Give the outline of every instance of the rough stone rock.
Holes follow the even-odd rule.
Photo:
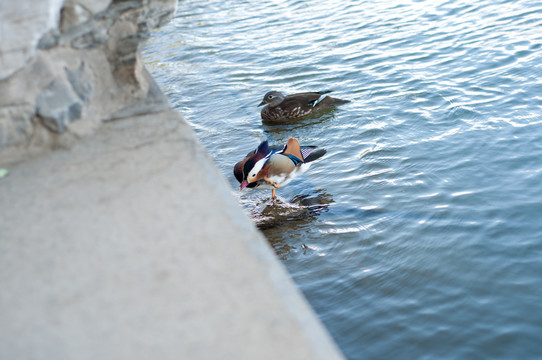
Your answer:
[[[92,17],[92,13],[83,6],[77,3],[70,2],[66,2],[63,7],[61,11],[60,27],[60,31],[63,33],[75,26],[80,25],[84,23],[89,21]]]
[[[3,115],[0,137],[0,149],[17,146],[22,155],[27,149],[40,147],[52,148],[63,142],[62,137],[71,138],[91,133],[101,121],[164,110],[169,106],[168,101],[161,93],[142,65],[140,51],[150,31],[168,21],[175,12],[177,0],[125,0],[121,1],[103,0],[30,0],[23,2],[0,1],[0,95],[0,111]],[[27,104],[26,108],[34,109],[34,114],[20,113],[16,104]],[[42,128],[56,135],[49,136],[43,132]]]
[[[82,105],[75,94],[63,84],[53,80],[38,96],[36,100],[36,113],[42,120],[45,126],[51,130],[59,133],[63,133],[71,122],[81,117]]]
[[[166,110],[170,106],[167,97],[162,92],[156,83],[146,69],[143,69],[143,76],[147,79],[145,80],[149,85],[147,96],[136,103],[132,104],[121,109],[106,117],[104,121],[114,120],[138,115],[142,115],[151,112],[158,112]]]
[[[84,102],[88,101],[89,98],[92,91],[92,86],[89,81],[86,75],[85,68],[85,62],[83,61],[80,66],[76,69],[70,69],[66,67],[64,68],[67,76],[67,78],[78,97]]]
[[[0,80],[3,80],[10,76],[23,67],[34,56],[39,39],[41,39],[43,35],[57,26],[60,14],[59,10],[63,0],[37,0],[33,1],[0,1]]]
[[[77,4],[83,7],[92,13],[93,15],[105,10],[109,7],[112,1],[113,0],[96,0],[92,1],[76,0],[67,0],[65,4],[72,3]]]

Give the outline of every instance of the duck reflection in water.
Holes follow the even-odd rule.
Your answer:
[[[252,209],[251,216],[257,227],[261,230],[276,253],[281,259],[285,260],[294,253],[301,251],[306,252],[307,248],[305,244],[307,240],[306,236],[317,220],[320,214],[327,212],[334,202],[332,196],[321,189],[317,190],[312,190],[309,194],[297,195],[290,200],[285,202],[279,201],[278,204],[270,205],[268,201],[264,204]]]

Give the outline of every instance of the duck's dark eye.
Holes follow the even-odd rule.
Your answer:
[[[272,95],[268,95],[268,99],[272,99],[275,97]]]

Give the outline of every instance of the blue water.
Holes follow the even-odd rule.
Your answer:
[[[542,359],[542,2],[532,1],[279,1],[253,2],[201,0],[180,2],[176,19],[153,35],[144,52],[144,60],[175,108],[184,114],[232,187],[232,191],[258,224],[266,216],[264,234],[348,359]],[[283,142],[293,135],[303,144],[323,146],[329,152],[301,178],[278,190],[280,205],[269,203],[270,191],[237,192],[231,167],[266,136],[273,143]],[[335,96],[353,101],[335,110],[289,124],[271,126],[262,124],[257,105],[269,89],[286,93],[333,89]],[[314,211],[297,212],[307,199],[322,205]]]

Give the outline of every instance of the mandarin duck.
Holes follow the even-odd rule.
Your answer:
[[[326,91],[301,93],[284,96],[281,92],[276,91],[271,91],[266,93],[262,101],[258,106],[266,105],[261,111],[261,118],[266,121],[275,122],[299,118],[320,110],[351,102],[348,100],[343,100],[329,96],[325,96],[319,103],[318,100],[322,95],[332,92],[330,89]]]
[[[270,147],[267,140],[263,141],[256,150],[252,151],[242,160],[234,165],[234,174],[236,178],[240,183],[239,190],[246,188],[272,189],[272,199],[276,199],[275,189],[287,184],[307,170],[311,162],[320,158],[326,153],[326,149],[319,149],[315,146],[301,146],[296,138],[290,138],[284,146],[274,146]]]

